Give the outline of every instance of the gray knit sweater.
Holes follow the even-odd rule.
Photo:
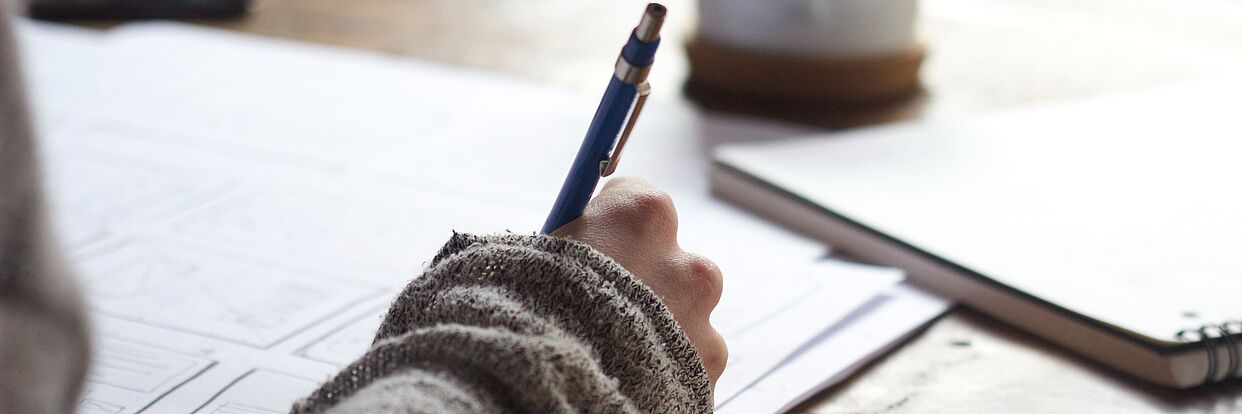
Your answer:
[[[553,237],[508,235],[483,237],[457,234],[442,249],[423,276],[411,282],[390,309],[370,351],[293,408],[295,413],[344,412],[520,412],[543,413],[578,412],[619,412],[696,413],[712,411],[712,397],[707,376],[698,355],[665,306],[653,292],[615,262],[585,244]]]
[[[423,276],[413,281],[393,305],[370,351],[293,408],[294,413],[345,412],[409,413],[416,412],[710,412],[712,395],[703,365],[681,329],[655,294],[613,261],[582,243],[541,236],[455,236],[448,242]],[[77,288],[48,230],[33,135],[21,87],[11,31],[0,0],[0,413],[73,413],[89,361],[88,328]]]

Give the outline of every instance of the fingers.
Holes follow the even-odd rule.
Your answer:
[[[581,217],[554,231],[552,235],[572,238],[587,243],[616,260],[636,275],[653,274],[669,251],[676,249],[676,210],[669,195],[642,180],[631,178],[616,178],[607,182],[599,194],[591,200]]]
[[[723,275],[716,264],[702,255],[685,252],[679,249],[668,260],[668,270],[664,273],[665,277],[645,283],[661,285],[652,287],[670,309],[678,323],[686,332],[688,337],[698,353],[713,385],[726,367],[728,356],[728,349],[722,336],[710,324],[710,314],[718,304],[723,291]]]
[[[624,236],[637,237],[675,245],[677,228],[677,213],[671,197],[665,192],[640,179],[627,177],[621,177],[608,181],[601,191],[588,205],[586,214],[610,217],[613,230]]]
[[[677,213],[672,200],[668,194],[637,178],[620,177],[609,180],[587,206],[582,217],[555,231],[553,235],[573,238],[587,243],[611,257],[650,287],[668,308],[687,335],[703,362],[713,386],[727,364],[728,352],[722,336],[710,325],[710,315],[718,303],[723,291],[723,276],[718,266],[704,256],[683,251],[677,244]]]
[[[662,290],[675,293],[679,295],[694,298],[693,302],[679,310],[695,318],[687,321],[695,323],[706,323],[710,314],[718,303],[723,291],[723,276],[718,266],[712,261],[701,255],[677,249],[666,260],[666,267],[663,273],[668,276],[660,279]]]
[[[709,329],[711,330],[703,336],[705,343],[695,346],[699,354],[713,389],[717,381],[724,371],[727,365],[729,354],[727,345],[720,333],[713,329]]]

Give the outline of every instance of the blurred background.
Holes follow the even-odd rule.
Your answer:
[[[749,107],[744,103],[704,102],[710,107],[833,127],[848,127],[916,117],[960,117],[1051,101],[1074,99],[1223,74],[1242,73],[1242,3],[1233,0],[918,0],[914,32],[927,53],[920,72],[924,93],[909,99],[855,107],[839,105],[801,105]],[[486,0],[253,0],[247,14],[235,19],[197,20],[202,24],[250,33],[374,51],[499,72],[545,84],[597,94],[622,42],[616,34],[626,32],[645,2],[548,0],[522,2]],[[668,92],[683,85],[689,72],[684,45],[697,31],[699,3],[688,0],[666,0],[670,12],[659,62],[651,74],[656,100],[687,99],[686,94]],[[834,3],[829,0],[772,1],[771,7],[786,7],[800,3]],[[63,0],[33,0],[37,3],[75,3]],[[85,23],[103,28],[111,24],[105,21]]]
[[[911,46],[923,52],[914,91],[864,102],[827,99],[750,99],[727,94],[701,93],[688,85],[692,67],[686,47],[699,33],[700,7],[711,6],[688,0],[666,0],[670,15],[664,30],[664,44],[651,75],[655,101],[682,102],[707,109],[838,129],[917,119],[963,118],[1040,104],[1081,99],[1185,81],[1242,73],[1242,0],[917,0]],[[594,96],[601,91],[624,39],[619,34],[630,30],[645,1],[517,0],[258,0],[223,2],[243,9],[185,11],[176,7],[135,17],[183,16],[179,20],[245,33],[364,50],[487,71]],[[957,310],[908,346],[803,407],[801,411],[827,412],[952,411],[965,405],[984,412],[1006,411],[1023,402],[1047,412],[1127,412],[1159,406],[1168,411],[1204,412],[1242,410],[1235,406],[1218,406],[1207,394],[1237,395],[1238,384],[1206,389],[1192,395],[1157,389],[1118,377],[1085,360],[1054,349],[1042,341],[968,310]],[[92,8],[107,1],[34,0],[31,11],[37,16],[105,30],[123,21]],[[847,62],[860,56],[794,56]],[[772,1],[774,7],[836,0]],[[122,2],[142,12],[157,1]],[[1022,372],[1019,377],[997,380],[1003,372]],[[937,398],[910,400],[914,394],[934,394]],[[194,7],[212,3],[201,0],[181,2]],[[751,49],[742,51],[759,55],[782,53]],[[905,5],[902,1],[875,0],[879,4]]]

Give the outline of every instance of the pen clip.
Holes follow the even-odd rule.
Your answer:
[[[649,83],[644,81],[636,85],[638,95],[622,133],[609,158],[600,162],[600,173],[602,177],[607,177],[614,173],[617,167],[622,150],[627,142],[638,117],[651,91]]]

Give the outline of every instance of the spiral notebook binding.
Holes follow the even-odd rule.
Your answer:
[[[1203,383],[1219,382],[1235,378],[1242,378],[1242,372],[1238,372],[1242,364],[1242,357],[1239,353],[1238,346],[1242,341],[1242,320],[1230,320],[1219,324],[1206,324],[1196,328],[1180,330],[1176,335],[1177,340],[1188,343],[1202,342],[1206,350],[1208,363],[1207,372]],[[1218,345],[1223,346],[1226,351],[1225,361],[1222,361],[1216,349]],[[1221,378],[1216,378],[1223,367],[1225,375]]]

